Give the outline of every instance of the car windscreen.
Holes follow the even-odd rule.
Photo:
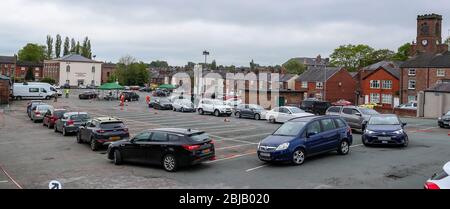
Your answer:
[[[372,109],[364,108],[360,108],[360,110],[363,114],[368,115],[374,115],[379,114],[378,112]]]
[[[70,116],[70,117],[71,120],[82,121],[80,120],[84,121],[89,119],[90,118],[88,114],[78,114]]]
[[[52,106],[44,105],[39,105],[41,106],[37,106],[37,110],[42,111],[46,111],[52,108],[50,107]]]
[[[191,139],[197,142],[201,142],[209,140],[209,135],[203,132],[197,132],[199,133],[194,133],[188,136],[191,138]]]
[[[293,114],[298,113],[304,113],[306,112],[298,108],[289,108],[289,109]]]
[[[122,122],[114,121],[116,122],[105,122],[100,124],[100,128],[105,129],[115,129],[124,128],[125,126],[126,125]]]
[[[276,130],[273,134],[273,135],[278,136],[295,136],[299,134],[302,129],[307,123],[308,122],[286,122]]]
[[[449,111],[444,115],[449,116],[450,116],[450,111]]]
[[[65,112],[66,114],[66,111],[65,111],[55,111],[54,114],[54,116],[58,118],[62,118]]]
[[[373,115],[370,119],[368,124],[371,125],[399,125],[400,123],[399,119],[395,116],[391,116],[373,117]]]
[[[249,105],[249,108],[259,110],[264,110],[264,108],[258,105]]]

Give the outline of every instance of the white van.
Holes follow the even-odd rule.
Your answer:
[[[42,82],[28,82],[24,83],[15,83],[19,85],[19,84],[26,85],[40,85],[48,87],[48,88],[55,93],[55,92],[59,95],[57,96],[62,96],[62,91],[57,89],[56,86],[52,85],[48,83]]]
[[[53,97],[55,92],[50,89],[50,87],[43,85],[36,85],[30,84],[26,85],[20,84],[14,84],[13,89],[13,97],[18,100],[25,99],[49,99]]]

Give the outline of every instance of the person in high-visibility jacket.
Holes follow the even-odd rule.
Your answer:
[[[124,106],[125,97],[124,94],[121,94],[120,99],[120,106]]]
[[[69,96],[70,90],[66,88],[64,91],[65,93],[65,97],[68,98],[69,98]]]

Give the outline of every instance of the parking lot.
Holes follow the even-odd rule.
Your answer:
[[[0,188],[47,188],[49,180],[59,180],[65,188],[422,188],[424,182],[450,159],[450,139],[449,130],[437,128],[436,120],[427,119],[405,118],[410,144],[407,148],[393,147],[366,147],[361,144],[361,134],[353,133],[354,141],[349,155],[341,156],[335,152],[310,158],[302,166],[293,166],[282,164],[268,164],[259,160],[256,155],[256,147],[259,141],[274,131],[280,124],[271,124],[263,120],[259,121],[248,119],[218,117],[188,113],[149,109],[145,103],[145,94],[141,93],[140,101],[127,103],[126,107],[120,107],[118,101],[79,100],[77,96],[80,90],[72,90],[70,99],[60,98],[55,104],[52,99],[46,103],[74,111],[85,111],[94,116],[116,116],[124,121],[133,135],[143,130],[162,127],[173,127],[197,129],[205,131],[215,140],[217,159],[192,167],[182,169],[175,173],[170,173],[157,166],[137,165],[128,164],[116,166],[106,158],[105,150],[94,152],[90,150],[89,145],[76,143],[75,136],[63,136],[48,129],[40,123],[33,123],[28,119],[25,109],[27,101],[16,101],[0,113],[0,162],[3,172],[0,172]]]

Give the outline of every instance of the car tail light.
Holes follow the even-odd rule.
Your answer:
[[[184,149],[188,150],[189,151],[193,151],[199,148],[201,146],[199,145],[182,145]]]
[[[74,125],[74,121],[72,120],[68,120],[66,124],[69,126],[72,125]]]
[[[40,115],[40,112],[36,111],[35,110],[35,115],[38,116]]]
[[[208,143],[213,144],[215,144],[215,142],[216,141],[212,140]]]
[[[128,128],[124,128],[123,130],[124,132],[128,132],[129,131]]]
[[[97,133],[105,133],[105,130],[96,130]]]
[[[216,160],[216,156],[214,156],[210,158],[210,161],[212,161]]]
[[[438,190],[440,189],[439,186],[434,183],[430,182],[426,182],[424,186],[425,189],[430,190]]]

